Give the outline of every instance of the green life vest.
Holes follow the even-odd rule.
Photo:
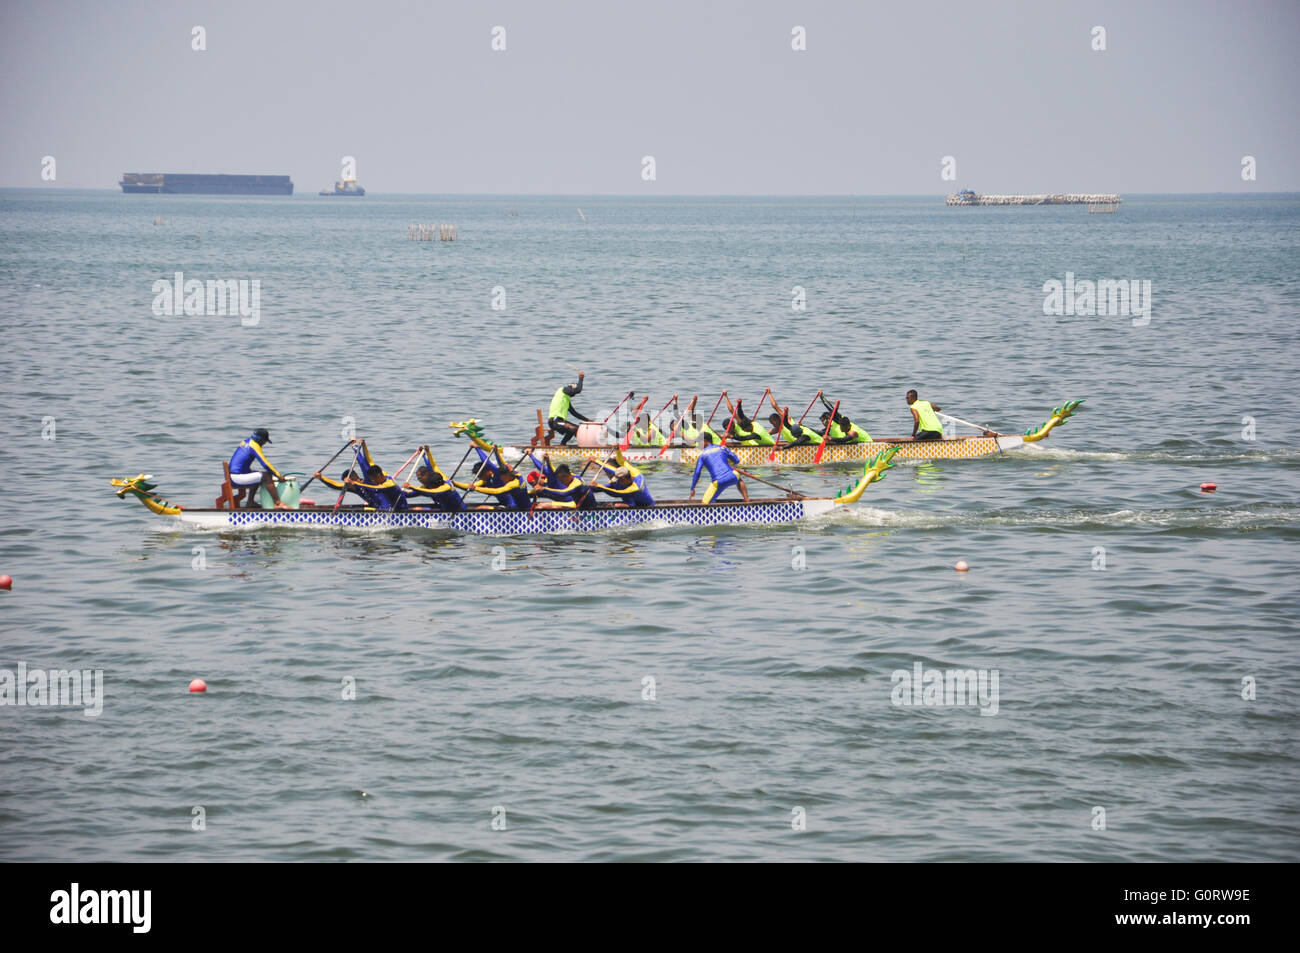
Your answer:
[[[799,439],[801,435],[807,435],[808,439],[814,442],[819,442],[822,436],[809,428],[796,422],[790,422],[789,427],[783,427],[781,433],[781,439],[787,443],[791,443]]]
[[[773,445],[775,442],[768,431],[760,426],[755,422],[751,422],[751,430],[742,433],[737,427],[733,426],[732,433],[737,443],[767,446]]]
[[[550,403],[548,414],[548,419],[553,418],[567,419],[571,404],[571,399],[562,385],[555,393]]]
[[[936,415],[930,402],[918,400],[910,405],[911,409],[917,412],[919,423],[919,430],[938,432],[942,432],[943,428]]]
[[[683,440],[688,443],[692,443],[698,441],[703,434],[707,433],[713,436],[715,444],[721,444],[721,438],[707,423],[701,424],[698,429],[692,427],[684,421],[679,432]]]
[[[854,423],[850,427],[849,436],[855,439],[851,442],[862,443],[871,443],[871,435]]]
[[[639,445],[661,445],[666,442],[666,437],[655,424],[651,423],[648,432],[643,428],[638,427],[633,429],[632,436],[632,443]]]

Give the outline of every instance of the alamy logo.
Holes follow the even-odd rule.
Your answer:
[[[237,279],[213,280],[184,279],[183,272],[177,271],[173,281],[160,279],[153,282],[152,289],[155,296],[152,306],[154,316],[240,316],[242,326],[251,327],[260,324],[261,279]]]
[[[1076,280],[1073,272],[1067,272],[1064,282],[1054,279],[1047,280],[1041,288],[1044,294],[1043,313],[1049,316],[1132,316],[1132,326],[1139,327],[1149,324],[1152,304],[1152,284],[1150,280]]]
[[[916,661],[911,672],[904,669],[895,670],[890,677],[894,687],[890,699],[895,706],[944,707],[979,705],[981,717],[997,715],[999,708],[999,670],[924,669],[922,662]]]
[[[149,933],[151,926],[151,890],[81,890],[78,883],[72,882],[70,891],[58,890],[51,894],[50,922],[56,924],[131,924],[135,933]]]
[[[26,662],[19,662],[16,671],[0,667],[0,705],[61,707],[65,706],[82,707],[85,717],[97,717],[102,713],[104,696],[103,687],[103,670],[28,670]]]

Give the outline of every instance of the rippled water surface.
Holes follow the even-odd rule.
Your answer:
[[[97,719],[71,708],[0,707],[0,859],[1296,860],[1300,855],[1297,611],[1300,200],[1291,197],[1130,197],[1114,216],[1078,208],[946,209],[933,198],[902,199],[234,198],[0,192],[0,419],[6,444],[0,568],[15,584],[0,596],[0,669],[103,669],[106,699]],[[448,466],[462,453],[446,422],[476,415],[497,441],[527,438],[534,411],[571,372],[569,362],[589,374],[578,408],[603,415],[626,392],[743,395],[751,408],[767,387],[797,412],[820,387],[876,435],[910,430],[903,394],[910,386],[962,417],[1018,433],[1068,398],[1087,398],[1081,415],[1037,446],[986,460],[899,464],[855,506],[799,526],[488,539],[417,532],[187,532],[110,493],[110,478],[149,471],[173,502],[211,505],[225,456],[255,426],[271,428],[275,463],[308,474],[337,450],[347,416],[390,470],[425,440]],[[261,319],[154,316],[153,282],[184,276],[261,281]],[[1044,316],[1043,284],[1066,277],[1151,280],[1152,318]],[[997,671],[997,708],[894,705],[892,674],[926,668]],[[768,472],[806,492],[829,493],[851,481],[850,468]],[[684,496],[690,473],[669,464],[648,471],[657,496]],[[407,241],[414,222],[458,224],[456,243]],[[794,286],[806,289],[807,311],[791,310]]]

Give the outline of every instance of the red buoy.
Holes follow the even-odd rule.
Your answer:
[[[1217,489],[1217,484],[1210,482],[1206,482],[1201,484],[1200,488],[1203,493],[1214,493]]]
[[[205,680],[196,678],[189,685],[189,691],[192,693],[205,693],[207,688]]]
[[[0,589],[7,590],[11,590],[12,586],[12,578],[8,575],[0,575]]]

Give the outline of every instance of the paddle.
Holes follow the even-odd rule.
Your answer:
[[[819,390],[807,407],[799,419],[797,423],[801,425],[807,414],[818,399],[822,396],[823,392]]]
[[[983,434],[992,434],[996,436],[1001,436],[996,432],[991,430],[985,426],[980,426],[944,413],[936,411],[936,415],[942,418],[953,421],[955,423],[964,425],[980,431]]]
[[[631,438],[634,427],[634,423],[639,417],[641,411],[648,400],[648,394],[641,401],[633,412],[629,425],[625,434],[620,443],[620,450],[627,450],[630,445]]]
[[[397,478],[416,458],[424,448],[423,444],[409,457],[407,461],[392,474],[391,477],[395,484]]]
[[[728,397],[727,401],[728,407],[732,412],[726,428],[723,434],[719,445],[726,448],[726,443],[736,420],[736,416]],[[723,396],[727,397],[727,392],[723,391]]]
[[[340,507],[347,490],[346,484],[353,471],[355,470],[357,463],[357,457],[354,453],[354,458],[350,467],[343,480],[344,486],[339,495],[332,509],[331,513],[336,513]],[[365,448],[365,440],[361,441],[362,448]]]
[[[629,391],[627,395],[623,398],[602,422],[602,425],[607,424],[610,418],[614,416],[627,400],[628,400],[635,396],[633,391]]]
[[[469,447],[450,477],[449,477],[447,482],[451,482],[472,451],[474,450],[474,446],[472,442]]]
[[[837,400],[832,410],[823,434],[822,440],[814,457],[813,464],[820,464],[831,428],[834,426],[840,402]]]
[[[729,419],[722,438],[721,445],[724,446],[736,419],[735,410],[726,391],[724,390],[722,396],[726,401],[729,413]]]
[[[430,447],[426,444],[418,447],[414,455],[393,475],[394,483],[397,476],[411,461],[423,454],[431,475],[439,471],[434,460]],[[416,474],[419,468],[412,469],[411,477],[404,481],[400,489],[404,497],[411,486],[411,478],[417,478]],[[443,480],[450,486],[450,481]],[[452,492],[456,490],[453,485]]]
[[[617,456],[607,456],[603,462],[597,466],[597,472],[593,479],[592,483],[586,485],[586,493],[593,493],[595,484],[604,472],[604,467],[611,460],[616,460]],[[586,471],[596,460],[593,458],[587,460],[579,477],[579,481]],[[575,519],[577,518],[575,513]]]
[[[545,469],[541,473],[541,480],[535,493],[533,502],[528,512],[528,518],[531,518],[538,505],[542,498],[542,493],[551,488],[545,487]],[[549,455],[544,453],[543,458],[544,467],[554,473],[554,469],[551,465]],[[579,482],[589,466],[593,461],[588,459],[578,477]],[[578,501],[575,499],[575,509]]]
[[[650,445],[651,435],[651,429],[655,426],[655,422],[661,417],[664,411],[678,399],[679,394],[674,394],[670,400],[651,418],[645,435],[646,445]]]
[[[724,390],[718,399],[713,410],[706,421],[705,426],[710,425],[723,399],[728,393]]]
[[[756,481],[784,491],[790,496],[803,498],[805,495],[797,492],[792,488],[768,481],[738,467],[732,467],[739,473]]]
[[[534,495],[534,499],[527,515],[530,520],[541,498],[541,493],[544,488],[545,476],[545,471],[543,470],[539,478],[539,487]],[[551,469],[549,455],[543,452],[543,463],[546,469]],[[529,453],[530,460],[532,458],[535,466],[536,462]]]
[[[323,472],[328,466],[334,462],[341,453],[354,443],[354,439],[348,439],[350,440],[322,466],[316,469],[315,473]],[[299,492],[304,492],[316,478],[314,474],[302,487]]]
[[[671,446],[686,415],[679,413],[673,427],[668,440],[661,448],[658,456],[661,457],[666,453]],[[688,406],[687,414],[692,414],[699,395],[695,395]]]
[[[764,403],[770,395],[770,388],[767,388],[761,397],[759,403],[749,416],[751,424],[751,433],[756,433],[755,425],[757,424],[757,419],[762,409]],[[737,412],[733,408],[732,412],[734,421]],[[738,401],[737,409],[742,405]],[[779,410],[774,403],[774,408]],[[728,401],[729,410],[730,408],[730,402]]]
[[[768,462],[775,462],[777,451],[781,445],[781,435],[783,431],[788,429],[789,419],[789,410],[787,406],[786,408],[778,408],[781,415],[781,420],[773,447],[768,457]],[[772,405],[776,406],[774,399]]]

